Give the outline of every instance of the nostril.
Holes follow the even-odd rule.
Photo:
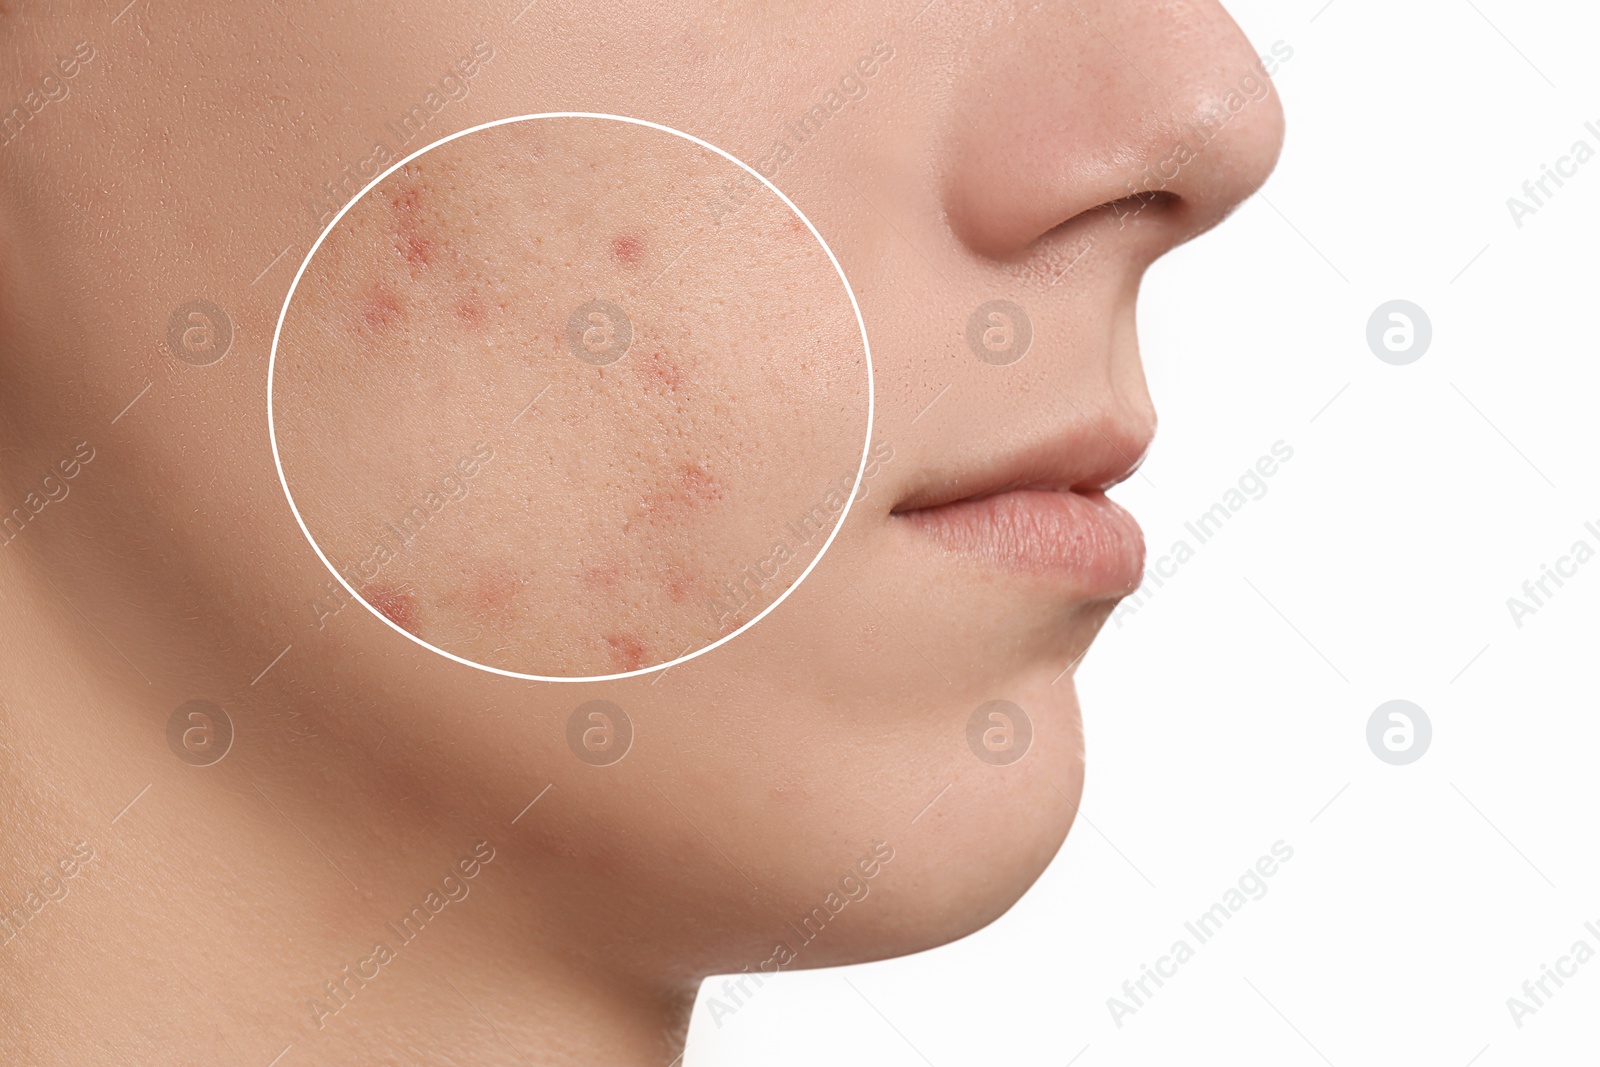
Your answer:
[[[1082,237],[1088,232],[1108,224],[1118,229],[1143,221],[1154,221],[1169,217],[1182,208],[1182,197],[1165,190],[1135,192],[1127,196],[1103,202],[1062,221],[1037,239],[1038,244],[1046,246],[1058,244],[1065,240]]]
[[[1179,210],[1183,199],[1176,194],[1160,189],[1152,191],[1142,191],[1102,204],[1076,218],[1086,220],[1108,216],[1114,220],[1118,230],[1141,220],[1153,220],[1169,217]],[[1068,225],[1076,220],[1067,220]]]
[[[1064,220],[1038,237],[1024,248],[1015,252],[1002,248],[988,254],[1000,262],[1017,265],[1054,285],[1060,282],[1077,263],[1093,249],[1121,233],[1125,244],[1131,248],[1139,247],[1139,242],[1131,239],[1135,227],[1147,226],[1157,233],[1175,228],[1173,221],[1189,208],[1181,196],[1164,190],[1140,192],[1098,204]],[[1165,240],[1158,236],[1155,243]]]

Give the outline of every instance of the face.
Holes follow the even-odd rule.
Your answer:
[[[5,148],[0,273],[5,501],[23,501],[45,475],[71,491],[10,532],[10,579],[56,611],[48,576],[147,677],[106,656],[97,668],[127,689],[125,733],[154,754],[164,743],[145,727],[196,696],[221,702],[244,728],[222,773],[287,780],[376,847],[451,853],[489,826],[529,903],[506,937],[567,946],[651,979],[761,966],[785,942],[797,967],[910,952],[969,933],[1007,909],[1057,851],[1075,813],[1085,758],[1071,669],[1139,570],[1138,531],[1099,493],[1133,469],[1155,430],[1133,330],[1140,274],[1161,253],[1216,223],[1267,175],[1281,142],[1281,116],[1256,53],[1215,3],[1090,0],[1063,8],[957,0],[754,11],[620,4],[576,12],[466,0],[355,13],[141,5],[116,24],[85,12],[78,32],[24,10],[6,28],[8,101],[86,40],[65,97],[42,106]],[[387,165],[436,138],[496,118],[565,108],[646,118],[705,139],[757,167],[790,196],[833,247],[860,301],[873,350],[878,417],[860,490],[833,547],[779,608],[724,646],[666,672],[603,683],[532,684],[463,666],[419,646],[358,605],[330,611],[340,591],[295,524],[273,464],[265,417],[268,346],[295,268],[333,212]],[[649,664],[677,653],[672,565],[694,570],[690,601],[764,551],[772,520],[798,498],[762,490],[793,481],[814,498],[860,461],[863,426],[859,344],[826,263],[776,204],[723,187],[718,162],[684,150],[673,181],[635,137],[570,131],[544,142],[565,175],[546,186],[534,171],[535,133],[507,131],[395,175],[314,263],[291,315],[281,403],[296,432],[286,467],[333,559],[360,552],[373,518],[440,485],[455,463],[553,378],[535,436],[506,439],[403,584],[417,626],[468,653],[584,673]],[[638,294],[639,349],[612,370],[561,358],[569,304],[608,291]],[[723,498],[669,521],[647,500],[687,468],[727,481]],[[458,250],[414,272],[392,240],[413,204]],[[678,235],[710,225],[726,242],[650,294],[636,280],[665,266]],[[859,884],[876,898],[827,935],[799,943],[787,926]],[[173,356],[189,326],[202,350],[218,309],[232,326],[226,357],[203,365]],[[562,232],[551,221],[609,195],[604,216]],[[535,652],[561,633],[582,635],[581,651],[540,662]],[[540,514],[524,491],[531,479],[553,481],[557,509]],[[604,482],[625,488],[580,524],[570,519]],[[722,321],[708,300],[725,290],[739,315]],[[506,820],[548,783],[535,815]],[[675,396],[677,374],[705,385]],[[541,259],[517,254],[545,234]],[[576,437],[599,411],[595,441]],[[648,439],[650,462],[625,459]]]

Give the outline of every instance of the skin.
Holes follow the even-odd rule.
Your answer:
[[[598,676],[664,663],[735,631],[789,588],[831,535],[866,449],[867,371],[859,327],[843,281],[802,219],[734,163],[684,139],[643,126],[598,119],[542,119],[483,129],[434,149],[388,177],[338,222],[297,286],[281,331],[274,381],[275,418],[285,476],[311,535],[369,603],[398,626],[449,652],[492,667],[541,675]],[[592,341],[599,366],[574,353],[568,335],[572,311],[598,296],[623,302],[629,347],[612,349],[606,312]],[[712,210],[723,187],[748,182],[754,187],[735,212]],[[336,594],[307,603],[308,618],[323,627],[342,601]],[[807,515],[831,494],[837,504],[809,522]]]
[[[1267,176],[1283,135],[1275,95],[1246,105],[1155,197],[1130,202],[1129,184],[1256,68],[1256,52],[1216,4],[1085,1],[1063,8],[972,1],[701,12],[691,6],[395,5],[349,14],[323,6],[182,5],[145,0],[114,21],[103,6],[8,4],[0,20],[0,101],[20,100],[82,39],[95,55],[0,151],[0,502],[51,498],[0,551],[1,906],[29,908],[23,931],[0,947],[0,1053],[7,1062],[264,1063],[371,1063],[668,1063],[678,1052],[698,979],[754,968],[881,843],[893,856],[787,967],[828,965],[916,951],[971,933],[1004,912],[1041,872],[1069,830],[1083,780],[1082,732],[1070,674],[1115,598],[947,552],[892,509],[925,488],[1099,417],[1146,441],[1154,425],[1133,333],[1136,284],[1153,258],[1218,221]],[[294,267],[319,230],[323,182],[372,155],[374,141],[481,39],[495,52],[427,124],[429,138],[507,115],[566,109],[630,114],[682,129],[757,163],[838,77],[881,41],[893,51],[853,99],[776,164],[777,181],[828,238],[855,286],[873,339],[882,459],[824,561],[777,611],[720,649],[664,673],[608,683],[533,684],[460,666],[417,646],[368,611],[340,610],[320,630],[304,609],[329,579],[284,505],[265,430],[266,348]],[[309,1002],[486,846],[469,888],[319,1026]],[[963,338],[973,308],[1001,296],[1028,308],[1034,351],[1005,368],[976,360]],[[200,296],[227,310],[237,335],[225,359],[195,367],[163,349],[171,310]],[[965,735],[973,709],[1000,698],[1027,709],[1033,747],[1009,767],[976,760]],[[231,750],[208,768],[180,762],[165,741],[174,708],[212,700],[235,724]],[[596,767],[567,746],[568,717],[592,698],[624,708],[635,736],[622,761]],[[26,896],[38,873],[71,859],[64,897]]]

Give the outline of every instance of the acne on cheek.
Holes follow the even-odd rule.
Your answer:
[[[641,639],[635,634],[623,632],[605,635],[604,642],[613,664],[622,670],[634,670],[644,666],[647,661],[648,649]]]
[[[433,265],[439,254],[443,242],[432,233],[422,206],[422,191],[419,185],[408,183],[402,185],[389,195],[395,248],[409,266],[414,277]]]
[[[644,355],[632,365],[634,373],[647,388],[664,395],[678,392],[686,382],[686,375],[680,367],[669,359],[659,350],[652,350]]]
[[[380,282],[369,286],[362,299],[360,314],[361,320],[372,331],[384,331],[400,323],[405,317],[404,308],[398,296],[387,286]]]
[[[471,595],[472,603],[481,616],[502,622],[510,621],[515,612],[518,597],[528,582],[508,566],[495,566],[478,575],[472,584]]]
[[[689,568],[678,564],[669,563],[663,565],[660,570],[668,596],[674,603],[683,603],[690,600],[699,576]]]
[[[645,259],[645,245],[642,238],[631,234],[624,234],[614,239],[610,249],[613,260],[626,270],[635,270]]]
[[[429,185],[412,177],[387,194],[385,201],[387,237],[400,262],[390,261],[389,267],[405,266],[400,272],[378,266],[387,279],[371,285],[361,306],[361,320],[374,331],[390,327],[408,318],[437,316],[459,328],[478,334],[505,308],[505,304],[485,295],[494,285],[446,235],[443,227],[450,214],[434,203]],[[557,334],[556,344],[564,344],[564,334]]]
[[[678,473],[678,483],[682,488],[684,498],[692,505],[714,501],[722,498],[723,492],[721,484],[703,464],[683,464]]]
[[[383,587],[363,589],[363,597],[370,605],[391,622],[410,633],[417,634],[420,621],[420,612],[413,595],[397,587]]]
[[[481,297],[479,285],[465,282],[456,294],[445,296],[437,302],[425,292],[415,293],[403,298],[389,283],[378,281],[370,284],[361,294],[358,305],[358,319],[368,332],[381,335],[389,334],[411,321],[416,314],[428,318],[433,307],[448,308],[449,321],[461,329],[473,333],[481,333],[491,319],[492,305]]]
[[[723,498],[724,492],[722,484],[703,462],[682,463],[664,482],[645,494],[642,504],[646,517],[653,522],[675,522]]]

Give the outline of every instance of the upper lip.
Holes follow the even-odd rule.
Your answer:
[[[1117,419],[1102,419],[1070,427],[1006,453],[984,457],[940,471],[932,471],[909,490],[891,511],[902,513],[1021,490],[1089,493],[1102,491],[1132,476],[1143,460],[1153,437],[1153,428]]]

